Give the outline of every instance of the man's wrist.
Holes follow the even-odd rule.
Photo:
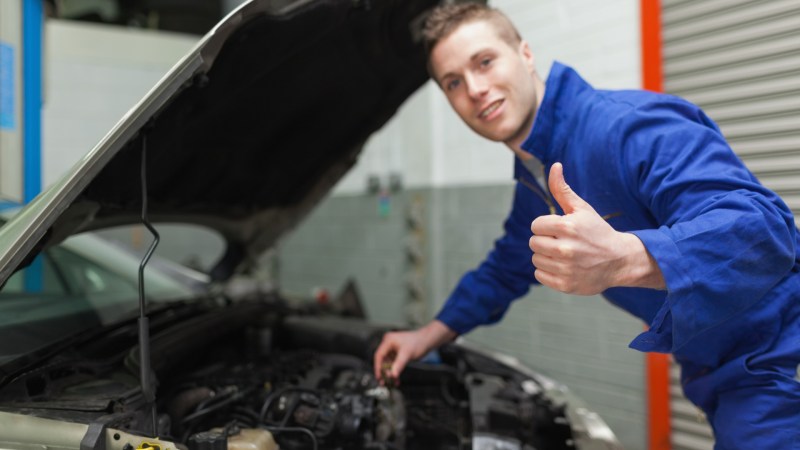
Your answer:
[[[622,267],[619,272],[619,277],[616,286],[627,287],[635,287],[657,289],[666,289],[666,284],[663,275],[657,263],[644,244],[637,236],[631,233],[621,233],[624,237],[624,247],[627,251]]]
[[[440,320],[434,319],[426,325],[421,330],[425,336],[425,340],[428,344],[429,350],[451,341],[457,337],[457,333]]]

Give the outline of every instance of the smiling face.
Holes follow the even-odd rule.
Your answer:
[[[463,24],[438,42],[430,53],[430,65],[432,73],[453,108],[466,124],[477,133],[491,140],[505,143],[515,149],[524,141],[531,129],[537,106],[538,86],[536,80],[533,56],[526,42],[522,41],[515,44],[501,37],[494,24],[485,20],[475,20]]]

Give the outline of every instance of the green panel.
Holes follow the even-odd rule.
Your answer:
[[[407,262],[404,247],[407,235],[405,213],[408,203],[408,197],[405,193],[391,196],[390,208],[387,214],[379,209],[377,196],[345,196],[328,198],[288,237],[282,241],[278,249],[278,282],[283,292],[300,296],[309,296],[318,288],[324,288],[333,294],[339,291],[350,278],[354,279],[363,298],[365,308],[370,318],[378,322],[404,325],[406,314],[405,308],[406,300],[405,281]]]

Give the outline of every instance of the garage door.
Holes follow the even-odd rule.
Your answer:
[[[664,86],[665,91],[685,98],[701,106],[719,125],[734,150],[763,183],[781,195],[797,217],[800,217],[800,0],[662,0],[662,15]],[[713,449],[713,439],[708,425],[698,418],[697,409],[682,397],[678,381],[679,369],[673,365],[672,392],[673,449]]]

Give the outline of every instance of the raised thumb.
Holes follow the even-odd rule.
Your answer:
[[[563,167],[561,163],[554,163],[551,168],[548,183],[550,191],[556,201],[561,207],[565,214],[569,214],[580,208],[587,203],[577,195],[565,181],[563,173]]]

